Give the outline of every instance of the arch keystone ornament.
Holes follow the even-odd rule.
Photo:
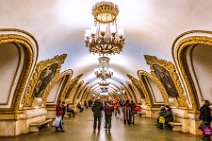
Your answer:
[[[172,62],[160,59],[156,58],[158,57],[148,55],[144,55],[144,59],[145,58],[148,65],[150,65],[151,73],[152,74],[160,81],[166,90],[168,95],[171,96],[169,95],[173,94],[171,95],[176,94],[172,97],[176,97],[177,99],[178,104],[179,108],[183,109],[187,109],[188,108],[188,104],[187,103],[185,94],[183,90],[183,88],[180,81],[174,65]],[[163,72],[163,76],[162,74]]]
[[[34,72],[30,82],[28,86],[27,91],[24,97],[23,104],[25,108],[27,107],[31,107],[33,101],[36,96],[35,94],[37,87],[39,92],[42,85],[40,87],[40,83],[43,84],[42,78],[48,78],[48,82],[57,74],[58,74],[61,67],[61,64],[63,64],[67,55],[65,54],[61,54],[63,55],[58,55],[51,59],[46,60],[44,61],[40,61],[37,65]],[[43,94],[43,92],[48,84],[47,85],[45,81],[45,86],[42,90],[42,93],[40,94]],[[54,74],[52,75],[51,76],[51,78],[49,78],[49,74],[51,73],[52,74],[52,71]],[[42,97],[42,96],[43,95],[39,96]]]

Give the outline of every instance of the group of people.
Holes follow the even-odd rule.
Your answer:
[[[163,129],[163,125],[165,124],[167,128],[168,127],[169,129],[170,125],[169,122],[173,122],[173,118],[174,120],[172,110],[169,105],[164,105],[166,106],[162,106],[160,109],[159,116],[157,119],[156,127],[160,128],[158,129]]]
[[[103,103],[99,100],[101,99],[96,99],[92,107],[93,114],[94,120],[93,129],[96,130],[96,129],[100,130],[101,128],[102,111],[104,111],[105,122],[104,129],[110,131],[111,127],[111,123],[113,112],[116,117],[117,117],[121,115],[121,111],[123,114],[123,116],[124,124],[128,123],[129,124],[134,124],[134,114],[137,110],[141,110],[141,108],[137,108],[140,106],[136,106],[136,104],[131,100],[119,101],[115,99],[112,101],[106,101]]]
[[[92,100],[88,101],[88,104],[83,103],[85,107],[89,107],[92,109],[93,113],[94,120],[93,129],[96,130],[96,129],[100,130],[101,128],[101,120],[103,116],[102,114],[104,111],[105,122],[104,126],[105,130],[110,130],[111,128],[111,123],[113,112],[115,117],[120,117],[121,113],[123,118],[124,124],[134,124],[134,120],[135,120],[134,116],[136,112],[141,110],[141,107],[136,105],[132,100],[127,100],[119,101],[115,99],[112,101],[105,101],[103,104],[100,99],[96,99],[93,104]],[[199,119],[202,121],[199,127],[202,131],[204,136],[203,139],[204,140],[210,141],[210,137],[212,134],[211,123],[212,119],[210,106],[210,102],[207,100],[205,100],[203,105],[200,109],[200,114]],[[68,103],[65,107],[65,102],[58,101],[58,103],[56,107],[56,118],[54,122],[53,121],[53,126],[55,126],[56,130],[56,132],[64,132],[66,131],[62,128],[64,123],[63,121],[65,113],[67,112],[73,115],[74,117],[75,113],[74,111]],[[174,119],[171,107],[169,105],[165,105],[160,108],[159,117],[158,116],[156,125],[159,129],[163,129],[164,125],[167,127],[170,127],[170,122],[173,122]],[[77,106],[81,112],[82,110],[82,106],[78,104]]]

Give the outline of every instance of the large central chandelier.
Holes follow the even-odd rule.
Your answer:
[[[119,54],[122,50],[125,41],[123,29],[119,28],[119,30],[117,27],[116,18],[119,12],[118,6],[115,4],[111,2],[101,2],[94,5],[94,6],[92,10],[92,14],[94,17],[94,24],[91,28],[86,30],[85,35],[85,39],[86,47],[88,47],[90,52],[92,53],[105,54]]]

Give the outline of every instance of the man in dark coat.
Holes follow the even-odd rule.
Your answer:
[[[103,105],[101,101],[99,100],[101,99],[97,99],[94,103],[93,107],[92,108],[94,119],[94,124],[93,126],[94,130],[95,130],[97,126],[98,130],[99,132],[101,128],[101,119],[102,115]],[[97,124],[97,120],[98,122],[98,127]]]
[[[206,101],[205,99],[204,104],[200,109],[200,114],[199,119],[203,121],[202,122],[201,125],[202,123],[202,127],[208,125],[206,126],[210,126],[212,120],[210,106],[209,108],[210,104],[210,103],[207,99]],[[202,139],[206,140],[210,140],[210,136],[204,135],[204,138]]]

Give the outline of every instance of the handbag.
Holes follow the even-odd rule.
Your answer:
[[[160,116],[159,119],[159,123],[165,123],[165,118],[162,116]]]
[[[62,117],[61,119],[61,116],[57,116],[59,117],[56,117],[52,125],[54,127],[60,127]]]
[[[211,136],[212,134],[212,130],[210,125],[205,125],[202,129],[204,135],[207,136]]]

